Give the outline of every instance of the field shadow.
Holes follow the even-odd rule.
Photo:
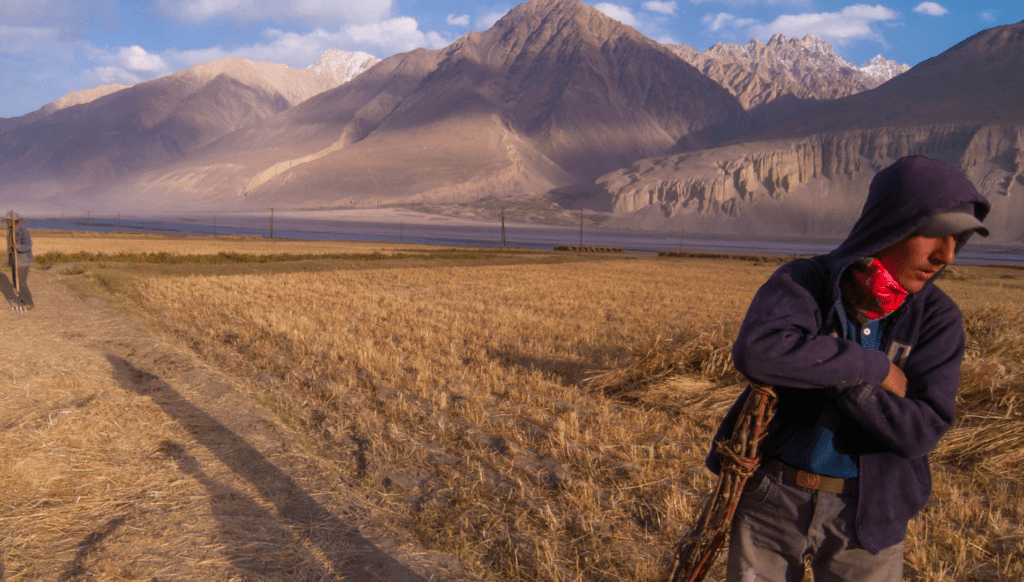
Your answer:
[[[253,446],[200,408],[191,403],[158,376],[137,368],[125,359],[109,354],[106,359],[112,364],[115,378],[125,389],[149,398],[228,468],[256,489],[263,500],[275,507],[277,516],[266,515],[267,519],[275,520],[309,545],[317,547],[336,574],[346,580],[358,581],[426,582],[421,577],[362,537],[356,528],[345,523],[326,509],[286,474],[268,460]],[[180,449],[165,443],[164,452],[174,458],[186,473],[192,471],[194,477],[199,475],[188,456],[170,454]],[[209,491],[214,484],[204,483]]]
[[[0,292],[8,302],[12,302],[18,298],[18,294],[14,288],[12,281],[9,274],[0,275]]]
[[[208,475],[203,469],[201,463],[180,444],[172,441],[164,441],[159,448],[160,453],[175,462],[181,472],[188,475],[204,487],[211,504],[211,510],[218,522],[220,535],[226,546],[224,551],[228,558],[237,568],[259,577],[268,577],[294,575],[317,564],[316,558],[296,539],[291,529],[282,524],[267,510],[244,493]],[[274,540],[276,546],[285,547],[287,551],[281,552],[266,551],[268,538]],[[314,573],[313,579],[329,579],[331,573],[324,571]],[[265,551],[252,551],[262,547]]]
[[[85,564],[90,554],[96,549],[127,520],[128,514],[123,514],[109,520],[99,529],[88,535],[79,545],[74,558],[57,578],[58,582],[66,582],[79,579],[87,574]]]

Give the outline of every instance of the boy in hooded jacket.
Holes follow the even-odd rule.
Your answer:
[[[15,242],[17,265],[10,264],[12,257],[8,257],[8,266],[17,267],[20,290],[18,297],[13,300],[18,307],[25,309],[34,309],[34,302],[31,292],[28,287],[27,280],[29,271],[29,267],[33,260],[32,241],[31,236],[23,218],[15,212],[10,212],[5,219],[8,229],[13,229]]]
[[[989,235],[982,222],[991,206],[962,173],[946,163],[921,156],[903,157],[874,176],[861,215],[845,241],[829,254],[792,261],[775,272],[753,298],[733,348],[734,366],[751,381],[773,385],[778,395],[777,411],[760,449],[761,467],[746,485],[732,527],[726,580],[738,582],[795,582],[803,578],[805,556],[809,557],[816,581],[888,582],[902,580],[904,539],[908,522],[922,509],[932,489],[927,455],[952,425],[965,341],[961,313],[953,301],[932,282],[974,232]],[[720,425],[715,442],[730,435],[745,396],[745,391]],[[707,460],[709,468],[718,473],[720,463],[714,444]]]

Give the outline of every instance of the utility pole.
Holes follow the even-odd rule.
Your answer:
[[[270,208],[269,231],[270,239],[274,239],[274,208]]]
[[[502,247],[505,248],[506,246],[506,241],[505,220],[504,211],[502,208],[501,217],[501,233]]]
[[[580,212],[580,243],[579,241],[580,250],[582,253],[583,241],[583,210],[581,207]]]

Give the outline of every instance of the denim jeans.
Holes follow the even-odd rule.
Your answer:
[[[728,556],[726,582],[800,582],[804,574],[804,556],[808,555],[815,582],[900,582],[903,572],[903,542],[873,555],[858,544],[855,528],[857,495],[843,495],[809,489],[784,482],[780,474],[766,474],[760,471],[748,481],[733,521]]]

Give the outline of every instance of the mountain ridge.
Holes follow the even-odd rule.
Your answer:
[[[229,190],[239,205],[266,204],[273,200],[311,207],[366,206],[404,202],[466,201],[494,195],[518,196],[589,183],[606,169],[672,150],[703,129],[740,120],[745,112],[728,92],[655,42],[577,0],[536,0],[515,8],[487,31],[469,33],[442,50],[416,52],[422,65],[414,71],[394,68],[406,55],[386,59],[346,85],[317,96],[279,116],[258,123],[193,155],[195,167],[216,169],[191,185],[207,195],[230,201]],[[271,134],[293,145],[280,148],[262,169],[250,164],[257,144],[271,141]],[[176,183],[170,174],[156,171],[139,178],[151,196],[159,197]],[[305,123],[334,138],[300,142],[287,137],[288,127],[303,133]],[[226,165],[237,169],[231,176],[224,174]],[[227,151],[229,142],[239,147],[234,153]]]
[[[911,68],[886,59],[879,55],[861,67],[857,67],[835,52],[831,44],[812,35],[788,39],[783,34],[774,34],[766,44],[754,38],[745,45],[720,42],[702,53],[687,45],[665,45],[676,54],[730,91],[747,110],[767,105],[781,99],[792,98],[803,100],[830,100],[870,90]]]
[[[164,77],[126,87],[112,87],[71,94],[27,116],[2,121],[0,132],[0,184],[21,184],[34,178],[40,182],[106,183],[136,171],[176,160],[230,133],[285,110],[353,76],[375,61],[370,55],[327,53],[320,58],[321,69],[294,69],[286,65],[233,58],[204,63]]]

